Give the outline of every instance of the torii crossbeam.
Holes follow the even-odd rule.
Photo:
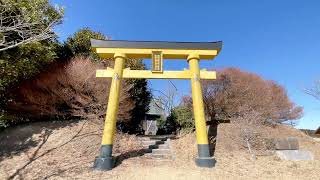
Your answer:
[[[198,156],[196,159],[196,164],[201,167],[214,167],[215,161],[210,152],[205,119],[203,100],[200,79],[216,79],[216,71],[199,70],[199,60],[211,60],[218,55],[222,47],[222,42],[170,42],[148,41],[131,41],[99,40],[91,39],[91,44],[94,51],[102,58],[113,58],[115,62],[113,69],[108,67],[106,70],[97,70],[96,77],[112,78],[108,103],[104,126],[100,156],[96,158],[94,165],[94,169],[105,170],[111,170],[114,166],[114,160],[112,156],[112,150],[113,142],[116,126],[116,118],[118,110],[119,101],[119,97],[121,82],[123,78],[167,79],[190,79],[191,83],[193,104],[193,109],[195,121],[196,135],[198,147]],[[141,59],[145,58],[152,59],[152,70],[132,70],[128,68],[124,68],[126,58],[133,59]],[[190,69],[181,71],[163,71],[163,59],[182,59],[188,61]]]

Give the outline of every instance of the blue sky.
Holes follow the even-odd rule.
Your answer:
[[[73,0],[53,0],[52,3],[59,4],[65,7],[65,16],[63,24],[55,28],[62,41],[82,27],[88,27],[101,32],[116,40],[154,40],[177,41],[223,41],[223,49],[217,58],[213,61],[201,61],[201,68],[213,68],[236,67],[259,74],[266,79],[274,80],[286,87],[289,96],[295,103],[304,107],[305,113],[297,128],[307,128],[314,129],[320,126],[320,102],[304,94],[302,89],[311,85],[315,79],[320,79],[320,0],[299,1],[295,0],[241,0],[226,1],[206,0],[174,0],[129,0],[125,1],[119,0],[110,1],[106,0]],[[189,67],[185,61],[165,61],[165,69],[181,69]],[[180,95],[191,93],[189,81],[177,81],[173,82],[178,86]],[[164,91],[169,83],[162,80],[153,81],[149,85],[154,89]]]

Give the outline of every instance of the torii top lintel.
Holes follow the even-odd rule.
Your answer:
[[[176,42],[154,41],[133,41],[111,40],[101,40],[91,39],[91,45],[94,51],[99,54],[100,57],[105,58],[113,58],[115,53],[121,53],[125,54],[129,58],[151,58],[154,51],[161,51],[164,59],[186,59],[191,54],[195,54],[199,55],[200,59],[204,59],[209,60],[214,58],[220,51],[222,47],[222,41],[212,42]]]

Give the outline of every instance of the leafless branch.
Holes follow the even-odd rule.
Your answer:
[[[150,89],[153,91],[160,93],[160,95],[156,97],[154,97],[161,105],[165,110],[166,114],[169,115],[174,107],[175,103],[174,103],[176,98],[178,94],[178,90],[174,83],[170,81],[170,83],[166,92],[158,91],[160,90]]]
[[[304,89],[304,92],[307,94],[312,96],[318,100],[320,100],[320,80],[316,80],[311,88],[308,88]]]
[[[23,14],[18,14],[22,12],[17,11],[14,4],[1,4],[0,7],[0,52],[20,45],[25,44],[36,41],[39,41],[51,38],[55,36],[52,30],[53,26],[58,23],[58,19],[55,19],[45,25],[40,22],[31,22],[27,21]]]

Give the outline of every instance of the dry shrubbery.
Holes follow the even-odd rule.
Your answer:
[[[203,81],[203,95],[205,108],[206,118],[209,123],[216,127],[218,122],[232,121],[230,122],[234,125],[237,136],[243,147],[248,148],[248,149],[254,158],[255,150],[265,150],[267,146],[265,140],[268,136],[264,131],[265,126],[270,124],[275,125],[279,123],[285,123],[289,121],[293,122],[302,116],[302,107],[296,106],[288,97],[285,89],[280,85],[272,81],[265,80],[258,75],[233,68],[222,69],[218,74],[218,79],[214,81]],[[182,105],[192,109],[192,100],[189,96],[182,99]]]
[[[229,68],[221,71],[219,73],[218,79],[214,81],[203,81],[203,91],[205,108],[208,119],[213,121],[226,120],[232,118],[240,117],[249,111],[254,111],[260,114],[262,123],[270,122],[281,123],[298,119],[301,117],[303,109],[291,102],[287,95],[286,90],[280,85],[272,81],[265,80],[255,74],[246,72],[233,68]]]
[[[265,141],[266,135],[263,130],[263,128],[264,128],[262,123],[261,114],[257,112],[253,111],[247,111],[247,113],[242,116],[240,116],[236,118],[232,118],[231,121],[234,127],[235,134],[237,134],[236,138],[240,145],[248,149],[252,159],[256,159],[255,158],[256,151],[260,151],[259,150],[265,151],[266,149],[266,143]]]
[[[263,130],[266,124],[286,123],[284,122],[295,120],[301,117],[302,113],[302,108],[290,101],[284,88],[280,85],[272,81],[265,80],[256,74],[245,72],[238,69],[230,68],[220,71],[217,81],[203,81],[203,89],[205,108],[207,116],[209,121],[218,122],[222,120],[231,120],[232,125],[233,123],[238,136],[238,140],[244,147],[248,149],[254,160],[255,156],[255,151],[262,150],[262,151],[266,150],[266,141],[264,141],[270,137]]]
[[[141,149],[141,145],[139,141],[137,140],[136,136],[130,135],[126,133],[117,132],[115,135],[115,143],[113,148],[115,153],[120,153],[127,152],[134,149]]]
[[[23,83],[19,88],[14,91],[15,97],[8,106],[8,109],[12,112],[25,118],[33,119],[46,118],[67,117],[94,118],[98,117],[102,118],[104,116],[109,92],[110,80],[103,78],[96,78],[95,75],[96,70],[105,68],[105,65],[94,63],[90,60],[82,57],[77,57],[64,64],[58,64],[54,65],[47,71],[40,74],[34,79]],[[132,86],[124,81],[122,84],[122,88],[120,98],[119,112],[118,116],[120,120],[128,120],[130,117],[130,112],[134,106],[134,102],[130,98],[128,92]]]

